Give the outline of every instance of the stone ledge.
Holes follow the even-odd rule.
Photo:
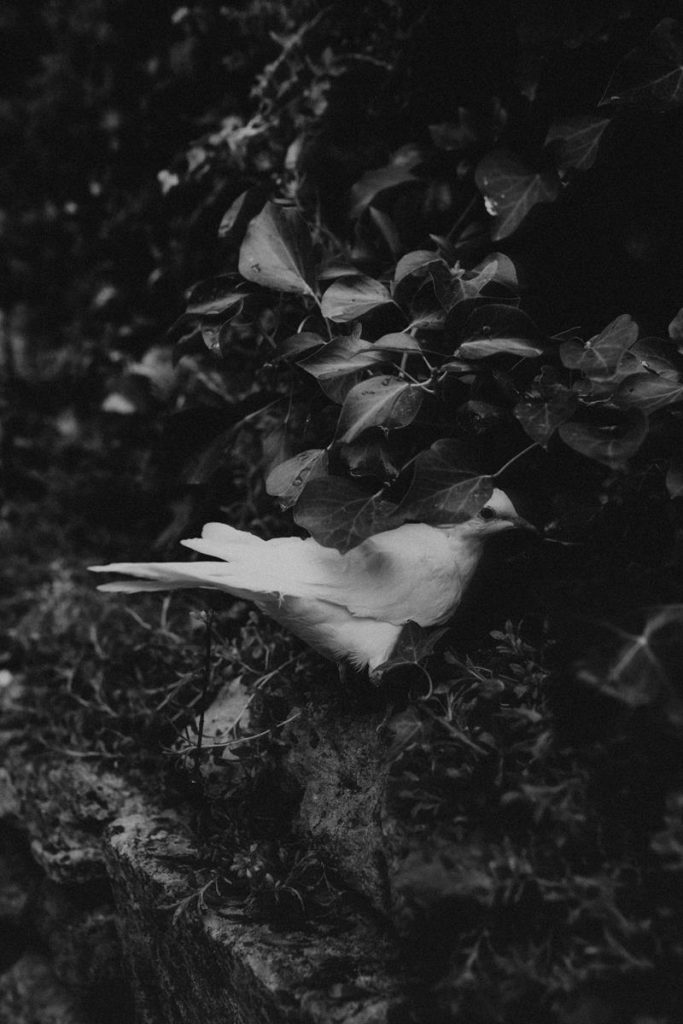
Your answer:
[[[393,1024],[408,1019],[409,997],[405,971],[392,938],[375,922],[359,915],[341,925],[314,925],[305,931],[282,932],[244,918],[237,902],[232,916],[209,911],[201,915],[192,910],[175,915],[169,906],[189,895],[178,859],[193,856],[189,839],[183,850],[178,838],[185,833],[184,824],[176,815],[136,814],[116,821],[109,829],[106,845],[107,863],[118,909],[121,938],[135,994],[139,1024],[207,1024],[208,1020],[244,1024]]]

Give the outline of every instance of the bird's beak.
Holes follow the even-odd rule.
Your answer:
[[[538,535],[539,529],[520,516],[518,516],[511,520],[512,526],[517,529],[520,530]]]

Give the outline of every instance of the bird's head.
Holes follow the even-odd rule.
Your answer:
[[[486,504],[480,509],[478,513],[458,526],[458,530],[461,536],[467,535],[473,539],[486,537],[510,529],[519,529],[533,532],[537,532],[535,527],[519,515],[510,499],[504,491],[495,488]]]

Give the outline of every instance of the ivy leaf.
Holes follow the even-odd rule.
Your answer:
[[[297,211],[267,202],[261,213],[250,222],[245,238],[240,248],[239,263],[239,272],[246,279],[262,286],[282,292],[313,296],[314,292],[308,281],[311,252],[311,238],[305,223]]]
[[[555,172],[533,172],[516,156],[504,150],[493,150],[479,162],[475,174],[475,181],[484,198],[487,211],[495,219],[493,239],[500,240],[514,233],[533,207],[540,203],[554,202],[559,192],[559,180]]]
[[[262,186],[255,186],[241,193],[232,203],[222,218],[218,230],[218,237],[224,239],[229,239],[235,242],[237,238],[241,239],[246,231],[249,222],[263,207],[268,194]]]
[[[679,382],[681,378],[680,370],[673,361],[673,356],[671,344],[656,338],[639,339],[629,350],[629,355],[637,358],[640,363],[640,368],[646,371],[655,373],[661,377],[671,381]]]
[[[321,347],[325,345],[325,339],[315,332],[307,331],[302,331],[285,339],[280,345],[282,357],[287,360],[296,360],[301,354]]]
[[[340,444],[338,454],[348,468],[351,475],[357,477],[373,476],[381,480],[392,480],[398,475],[400,467],[396,463],[394,455],[383,436],[379,435],[366,440],[357,441],[351,444]]]
[[[551,124],[545,140],[545,146],[554,146],[557,168],[561,175],[572,169],[584,171],[592,167],[596,160],[603,133],[611,122],[611,118],[598,118],[590,115],[565,119]]]
[[[403,332],[393,332],[380,337],[374,344],[375,348],[385,351],[397,353],[422,353],[422,348],[418,341],[412,336]]]
[[[654,373],[638,373],[627,377],[621,382],[613,398],[620,407],[639,409],[646,413],[651,413],[672,404],[678,403],[683,400],[683,383],[669,380]]]
[[[546,448],[550,439],[560,425],[570,419],[576,410],[579,398],[572,392],[563,388],[552,397],[546,400],[528,401],[518,403],[512,411],[530,438]]]
[[[462,449],[460,444],[452,439],[442,439],[433,443],[430,448],[420,453],[415,460],[413,478],[409,488],[397,509],[404,519],[413,519],[434,523],[453,523],[466,520],[477,513],[490,497],[493,490],[493,477],[473,474],[471,470],[463,467]]]
[[[410,620],[402,629],[396,644],[389,659],[372,672],[370,678],[375,685],[382,682],[385,676],[394,670],[400,669],[404,672],[407,667],[419,667],[434,651],[441,638],[449,631],[447,627],[426,630]]]
[[[677,313],[668,326],[668,332],[669,336],[672,340],[680,343],[683,342],[683,307]]]
[[[267,475],[265,486],[268,494],[278,498],[283,508],[288,508],[295,504],[302,490],[309,480],[326,475],[328,464],[328,457],[326,449],[312,449],[300,453],[277,466]]]
[[[344,553],[374,534],[400,526],[401,520],[396,515],[396,505],[380,498],[377,494],[357,483],[338,477],[328,477],[309,481],[304,488],[294,511],[294,521],[305,529],[323,546],[333,547]]]
[[[499,252],[493,252],[473,268],[470,274],[475,275],[487,274],[487,281],[501,285],[515,292],[519,287],[519,280],[517,270],[514,263],[506,254]]]
[[[393,282],[396,287],[403,279],[409,276],[416,275],[425,277],[431,264],[441,264],[446,266],[445,262],[441,256],[435,251],[431,250],[416,250],[403,255],[397,263],[394,271]]]
[[[558,432],[563,441],[574,450],[613,469],[622,469],[627,461],[639,448],[647,436],[648,428],[648,420],[644,413],[637,409],[632,409],[624,416],[621,421],[615,424],[605,424],[570,421],[559,426]]]
[[[376,350],[373,344],[354,335],[335,338],[327,343],[322,349],[300,361],[298,365],[321,382],[333,378],[362,370],[379,361],[386,361],[387,357],[384,352]]]
[[[683,457],[676,455],[671,458],[665,480],[666,486],[670,496],[673,498],[683,497]]]
[[[193,287],[189,293],[186,310],[186,314],[190,316],[217,316],[230,311],[234,313],[238,312],[245,299],[245,293],[237,290],[235,275],[222,275],[205,281],[201,281]]]
[[[672,18],[665,18],[659,22],[643,45],[630,51],[618,65],[611,78],[599,105],[616,104],[635,104],[651,109],[664,109],[683,104],[683,33],[680,23]]]
[[[527,314],[513,306],[495,303],[490,303],[472,312],[465,326],[466,335],[465,340],[454,353],[463,359],[478,359],[500,354],[506,354],[520,357],[537,358],[543,354],[544,349],[539,340],[540,335],[537,327]]]
[[[635,344],[638,334],[638,326],[628,314],[623,314],[608,324],[600,334],[594,336],[584,345],[575,341],[564,341],[560,347],[560,359],[566,368],[579,370],[592,380],[604,380],[613,379],[625,370],[632,372],[635,368],[634,359],[625,354]]]
[[[390,429],[406,426],[414,420],[422,404],[424,392],[421,388],[413,384],[401,381],[391,375],[379,375],[358,383],[350,390],[343,404],[337,428],[338,440],[342,442],[351,442],[370,427],[380,427]]]
[[[415,145],[408,144],[394,153],[389,163],[383,167],[370,170],[352,187],[351,192],[352,204],[350,213],[352,218],[358,218],[379,193],[409,183],[414,184],[420,181],[412,174],[412,169],[423,160],[423,156],[421,152]]]
[[[321,310],[324,317],[335,322],[347,322],[357,319],[379,306],[392,302],[389,292],[381,282],[363,275],[352,277],[346,277],[333,283],[326,291],[322,300]]]

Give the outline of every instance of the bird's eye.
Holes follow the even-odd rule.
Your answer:
[[[495,510],[490,507],[486,506],[481,509],[480,514],[481,518],[485,520],[491,520],[496,518],[496,514]]]

